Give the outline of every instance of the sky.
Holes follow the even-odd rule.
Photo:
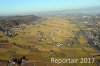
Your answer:
[[[19,14],[25,14],[36,13],[40,12],[55,11],[64,10],[79,9],[84,8],[95,7],[99,7],[100,5],[100,0],[0,0],[0,15],[12,15],[16,14],[14,15]]]

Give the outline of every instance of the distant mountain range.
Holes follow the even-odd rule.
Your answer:
[[[86,8],[74,10],[67,10],[63,11],[68,13],[69,12],[72,13],[70,12],[74,13],[76,12],[77,13],[82,13],[86,14],[93,13],[100,13],[100,7],[93,7],[89,8]]]
[[[44,15],[42,16],[49,15],[58,15],[71,14],[97,14],[95,15],[100,14],[100,5],[99,7],[95,7],[85,8],[79,9],[67,10],[55,11],[50,12],[46,12],[38,14],[36,15]]]

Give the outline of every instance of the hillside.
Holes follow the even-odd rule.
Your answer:
[[[32,15],[29,15],[25,16],[14,16],[4,17],[0,17],[0,23],[1,27],[3,25],[15,26],[23,23],[29,24],[30,23],[34,23],[38,18],[39,20],[39,17]]]

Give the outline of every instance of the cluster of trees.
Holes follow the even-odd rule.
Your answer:
[[[6,35],[7,36],[11,38],[12,38],[18,35],[18,34],[13,32],[13,31],[10,30],[11,27],[7,26],[0,26],[0,31]]]

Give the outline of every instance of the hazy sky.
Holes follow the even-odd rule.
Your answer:
[[[20,14],[24,13],[22,14],[29,13],[42,12],[47,11],[51,11],[62,10],[77,9],[83,8],[94,7],[100,6],[100,0],[0,0],[0,15],[4,15],[15,14]]]

